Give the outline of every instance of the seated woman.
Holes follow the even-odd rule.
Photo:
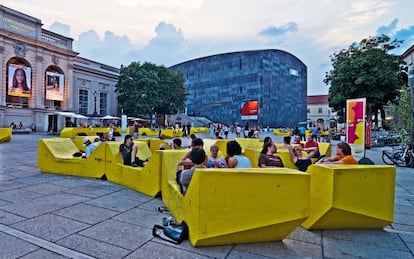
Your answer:
[[[303,150],[301,146],[297,146],[293,147],[291,146],[288,148],[291,160],[298,168],[301,171],[306,172],[307,168],[312,164],[311,158],[314,156],[314,152],[316,151],[310,151],[312,152],[308,153],[306,157],[303,157],[302,152]]]
[[[227,164],[228,168],[251,168],[252,166],[250,160],[245,156],[241,155],[242,148],[241,148],[240,144],[236,141],[229,141],[226,146],[227,150],[228,157]]]
[[[206,155],[204,150],[199,148],[193,148],[190,153],[190,160],[192,161],[193,165],[190,169],[183,170],[178,179],[177,180],[179,184],[181,193],[185,194],[191,181],[193,175],[196,168],[206,168],[205,163]]]
[[[120,155],[123,161],[124,166],[125,165],[129,165],[135,167],[139,166],[144,167],[148,160],[140,160],[137,156],[136,158],[137,152],[137,146],[133,144],[135,143],[133,141],[134,139],[132,135],[127,134],[124,139],[124,142],[120,145],[119,150]]]
[[[270,167],[284,167],[283,163],[280,157],[278,156],[274,156],[275,152],[276,154],[277,149],[274,143],[266,142],[263,146],[259,159],[259,167],[263,168]]]
[[[227,167],[225,159],[223,158],[218,157],[218,153],[219,149],[217,145],[215,144],[210,147],[210,151],[211,155],[208,159],[207,167],[210,168],[223,168]]]
[[[316,162],[318,164],[358,164],[358,161],[355,160],[352,155],[351,148],[348,143],[342,142],[341,142],[337,144],[336,151],[337,155],[334,157],[327,157],[323,158]]]

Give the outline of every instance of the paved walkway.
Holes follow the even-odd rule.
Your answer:
[[[160,224],[162,218],[167,215],[154,210],[163,203],[160,199],[152,198],[105,181],[40,173],[37,168],[37,139],[51,136],[31,134],[29,135],[14,135],[11,142],[0,144],[0,258],[227,258],[351,258],[355,257],[372,258],[414,258],[414,169],[406,168],[398,168],[395,204],[395,212],[394,223],[382,230],[350,230],[310,231],[298,228],[281,242],[260,243],[199,248],[193,248],[187,240],[180,245],[174,245],[152,237],[151,231],[153,224]],[[377,163],[381,163],[380,148],[368,150],[366,155]]]

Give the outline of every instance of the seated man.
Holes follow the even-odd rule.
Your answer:
[[[323,158],[316,162],[318,164],[358,164],[358,161],[355,160],[352,155],[351,148],[348,143],[342,142],[341,142],[337,144],[336,151],[337,155],[334,157],[327,157]]]
[[[320,157],[319,146],[318,144],[312,136],[308,136],[305,144],[303,150],[308,153],[315,151],[315,152],[312,158],[318,158]]]
[[[173,140],[170,146],[171,146],[172,149],[179,150],[181,149],[182,142],[181,139],[177,138],[173,139]]]
[[[124,165],[129,165],[135,167],[139,166],[142,167],[146,164],[148,160],[142,160],[137,157],[136,158],[137,152],[137,147],[138,146],[134,145],[133,139],[134,140],[133,136],[129,134],[125,136],[124,141],[120,146],[119,148],[119,152],[122,159]]]
[[[85,145],[85,153],[82,154],[82,158],[87,158],[98,146],[101,142],[100,141],[95,139],[95,141],[96,142],[92,143],[89,138],[85,137],[83,140],[83,144]]]
[[[185,194],[187,190],[194,172],[196,168],[206,168],[205,162],[206,158],[206,156],[205,151],[201,148],[193,148],[191,151],[191,158],[190,158],[193,164],[194,165],[190,168],[192,169],[187,169],[182,171],[180,176],[179,183],[182,195],[183,194]]]
[[[304,148],[304,144],[302,143],[301,142],[301,137],[298,135],[296,135],[294,139],[294,142],[291,144],[294,146],[301,146],[299,147]]]
[[[283,139],[283,144],[279,147],[282,149],[288,149],[290,147],[291,137],[292,136],[284,136]]]

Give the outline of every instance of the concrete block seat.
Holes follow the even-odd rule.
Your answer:
[[[210,131],[208,127],[192,127],[190,130],[190,134],[205,133],[209,133]]]
[[[96,138],[99,138],[99,136],[95,136],[97,135],[93,136],[75,136],[73,139],[73,141],[75,145],[80,151],[84,152],[85,150],[85,145],[83,144],[83,140],[84,138],[88,138],[91,142],[92,143],[94,142]]]
[[[138,152],[137,156],[142,160],[149,159],[148,163],[143,167],[139,167],[125,166],[119,153],[119,147],[122,142],[106,142],[106,174],[107,180],[118,184],[153,197],[157,196],[161,190],[161,161],[159,151],[152,153],[146,142],[134,141],[138,148]]]
[[[12,129],[10,128],[0,128],[0,143],[7,142],[9,142],[11,140],[12,136]]]
[[[159,139],[155,139],[150,138],[148,144],[150,149],[152,153],[160,149],[161,143],[164,147],[164,149],[171,149],[169,145],[165,140]]]
[[[158,137],[159,136],[159,132],[157,130],[153,130],[149,128],[145,127],[141,127],[138,132],[140,136],[141,135],[150,136],[154,136]]]
[[[193,246],[204,246],[282,240],[308,217],[309,209],[309,199],[310,175],[286,168],[248,169],[196,169],[186,194],[182,195],[176,182],[176,173],[174,165],[183,155],[173,151],[163,151],[162,162],[162,193],[163,201],[177,221],[184,221],[188,224],[190,241]]]
[[[94,178],[101,178],[105,173],[105,143],[101,143],[92,153],[88,158],[84,159],[80,157],[73,157],[74,152],[80,152],[70,138],[50,138],[48,139],[40,139],[38,146],[38,167],[41,172],[87,177]]]
[[[275,154],[275,155],[280,157],[286,169],[287,168],[298,170],[297,166],[291,161],[289,151],[286,149],[282,149],[278,148],[276,153]],[[261,150],[261,147],[260,149],[256,148],[246,148],[245,153],[245,154],[249,159],[251,162],[253,167],[257,168],[259,167],[258,163]],[[304,152],[303,155],[306,156],[306,152]]]
[[[235,138],[234,140],[238,142],[242,148],[242,153],[244,153],[246,148],[252,148],[261,149],[263,146],[263,140],[259,139],[251,138]]]
[[[14,128],[13,130],[12,128],[12,133],[15,134],[29,134],[33,131],[32,130],[31,128]]]
[[[301,225],[308,229],[361,229],[382,228],[393,222],[394,208],[394,199],[396,170],[395,166],[371,165],[325,165],[320,164],[310,166],[307,171],[311,177],[310,213],[309,218]]]

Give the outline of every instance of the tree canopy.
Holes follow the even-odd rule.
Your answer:
[[[374,122],[377,122],[377,115],[379,110],[384,121],[385,117],[385,106],[390,103],[394,103],[399,95],[401,87],[406,84],[407,80],[406,67],[402,57],[387,53],[393,49],[398,47],[403,41],[395,40],[391,41],[388,36],[383,35],[361,40],[361,42],[352,44],[348,49],[344,49],[331,55],[331,60],[333,69],[326,73],[324,83],[330,85],[329,92],[329,102],[334,111],[338,112],[340,122],[344,121],[344,111],[347,99],[360,98],[366,97],[367,102],[366,111],[368,118],[375,116]]]
[[[129,115],[148,115],[156,113],[162,114],[175,113],[185,108],[186,92],[184,86],[184,79],[182,74],[171,70],[163,66],[159,66],[151,63],[145,63],[141,65],[139,62],[134,62],[127,66],[121,66],[120,76],[115,90],[118,94],[118,103],[125,113]]]

